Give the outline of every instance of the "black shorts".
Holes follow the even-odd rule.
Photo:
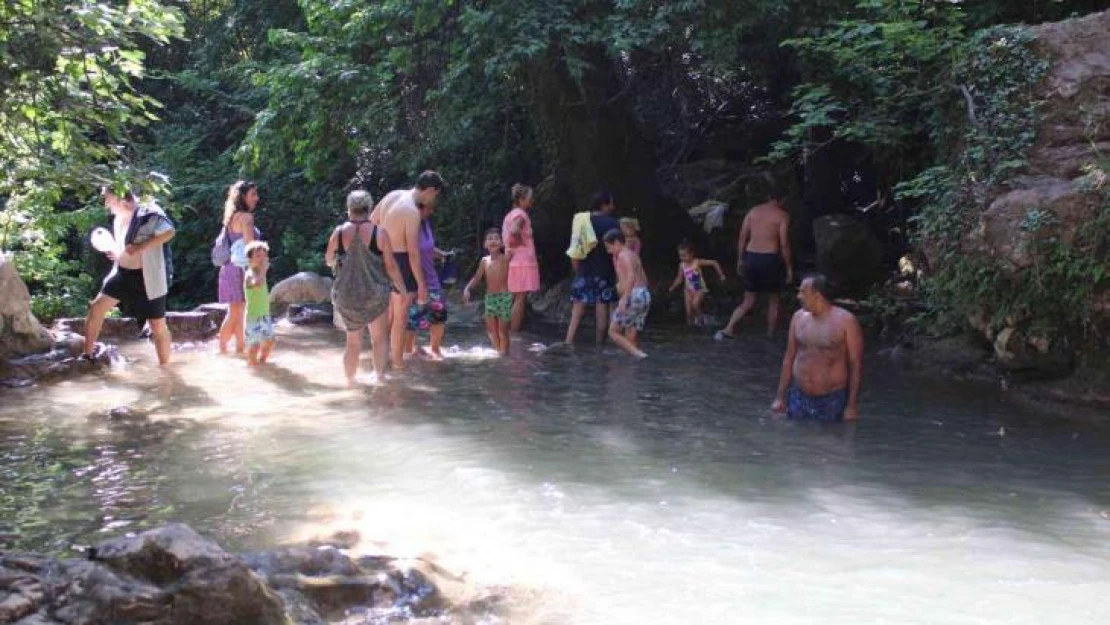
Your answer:
[[[394,252],[394,259],[397,264],[403,280],[406,290],[411,294],[415,295],[418,289],[418,284],[412,270],[409,259],[409,254],[406,252]]]
[[[784,288],[786,269],[782,257],[777,253],[760,253],[747,251],[743,253],[744,277],[746,290],[757,293],[778,293]]]
[[[142,269],[130,269],[118,268],[115,273],[106,278],[101,289],[101,293],[119,301],[120,310],[127,316],[134,317],[141,327],[147,320],[163,319],[166,315],[166,299],[164,295],[153,300],[147,299]]]

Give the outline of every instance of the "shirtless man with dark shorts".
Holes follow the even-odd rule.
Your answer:
[[[802,308],[794,315],[790,325],[788,343],[783,361],[778,389],[772,407],[775,412],[786,413],[788,418],[832,422],[858,419],[858,398],[862,374],[863,339],[860,326],[853,314],[830,303],[828,280],[818,274],[804,278],[798,292]]]
[[[420,240],[421,218],[420,207],[434,202],[445,186],[444,180],[436,171],[425,171],[419,175],[413,188],[393,191],[385,195],[374,209],[369,218],[370,222],[385,229],[394,251],[394,256],[408,292],[406,296],[395,292],[391,297],[391,318],[390,347],[391,361],[394,368],[402,368],[409,308],[414,302],[423,305],[428,301],[428,291],[423,270],[419,244]]]
[[[736,325],[755,307],[757,293],[768,294],[767,326],[768,337],[773,334],[778,325],[780,305],[780,292],[785,284],[793,283],[793,274],[789,235],[790,218],[784,206],[785,193],[777,190],[771,193],[767,202],[753,207],[744,218],[738,241],[738,273],[745,280],[746,289],[742,302],[734,311],[726,327],[715,335],[716,340],[735,338]]]

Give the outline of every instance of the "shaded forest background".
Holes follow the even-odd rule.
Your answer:
[[[477,235],[507,212],[511,184],[522,181],[539,189],[534,218],[545,281],[552,283],[570,271],[564,255],[570,219],[599,187],[615,191],[621,213],[639,217],[645,231],[645,258],[658,275],[672,271],[674,243],[689,236],[731,264],[736,225],[748,205],[762,200],[771,174],[789,183],[802,263],[812,263],[812,221],[823,214],[856,213],[882,242],[887,266],[912,247],[922,200],[894,191],[948,157],[969,96],[957,74],[957,60],[968,46],[984,45],[981,34],[1000,24],[1040,23],[1108,8],[1105,0],[706,0],[384,1],[227,0],[99,2],[19,0],[0,8],[1,166],[0,247],[13,252],[41,317],[80,313],[107,265],[87,244],[87,232],[107,219],[95,191],[100,184],[136,185],[158,196],[178,222],[171,307],[184,308],[214,299],[216,274],[208,259],[227,186],[238,178],[255,179],[263,196],[257,221],[273,249],[273,280],[302,270],[321,271],[325,237],[343,215],[343,196],[354,187],[381,194],[407,185],[422,169],[437,168],[452,185],[435,218],[440,245],[477,254]],[[685,210],[709,198],[731,203],[728,229],[710,241]]]

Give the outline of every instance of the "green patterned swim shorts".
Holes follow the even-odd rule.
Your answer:
[[[485,316],[497,318],[506,321],[511,320],[512,298],[512,294],[508,292],[503,292],[499,293],[487,293],[485,297]]]

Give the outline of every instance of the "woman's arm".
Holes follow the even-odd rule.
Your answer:
[[[255,241],[254,224],[254,217],[252,213],[246,212],[241,214],[239,218],[239,222],[244,240],[245,244]]]
[[[325,261],[326,265],[334,270],[336,268],[339,237],[342,236],[341,231],[343,226],[338,226],[333,232],[329,238],[325,255]]]

